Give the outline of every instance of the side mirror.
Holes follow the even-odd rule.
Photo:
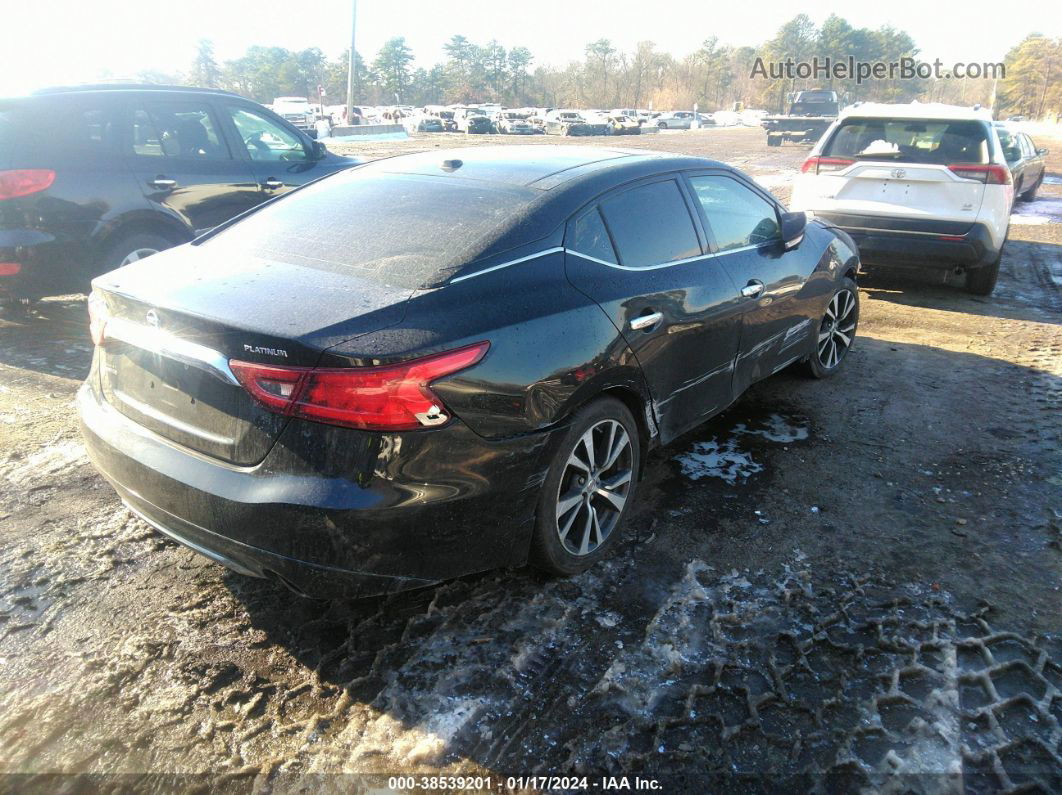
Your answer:
[[[785,212],[780,215],[780,228],[784,249],[787,251],[796,249],[802,241],[807,223],[807,218],[804,212]]]
[[[312,143],[313,160],[320,160],[326,157],[328,150],[322,142],[315,140]]]
[[[1036,150],[1037,155],[1043,156],[1047,155],[1049,150],[1046,148],[1041,147]]]

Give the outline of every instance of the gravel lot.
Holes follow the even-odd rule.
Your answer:
[[[1062,790],[1062,325],[1062,140],[1047,140],[1052,178],[1033,205],[1017,206],[997,294],[986,301],[952,287],[873,276],[861,279],[861,333],[842,376],[818,383],[786,371],[758,385],[724,414],[653,456],[626,539],[604,566],[569,580],[548,580],[526,570],[492,572],[416,592],[362,602],[312,602],[228,571],[166,540],[129,514],[88,464],[78,438],[72,400],[90,357],[83,296],[48,300],[30,317],[0,319],[0,773],[125,774],[127,786],[223,785],[284,790],[356,783],[336,773],[481,773],[495,776],[628,774],[657,778],[667,791],[759,789],[929,791]],[[792,145],[770,150],[758,129],[724,129],[628,138],[621,145],[705,154],[744,168],[784,199],[807,149]],[[402,142],[342,144],[332,148],[371,157],[453,145],[497,143],[501,137],[440,134]],[[0,790],[85,783],[77,778],[6,778]]]

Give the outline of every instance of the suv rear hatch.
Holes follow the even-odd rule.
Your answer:
[[[815,211],[828,216],[833,213],[868,217],[864,224],[870,228],[898,228],[887,220],[878,225],[873,219],[922,219],[947,223],[949,233],[959,235],[969,231],[978,215],[987,185],[1002,177],[991,163],[991,146],[987,127],[983,122],[968,120],[921,120],[848,117],[837,127],[819,156],[808,159],[802,170],[818,173],[821,184]]]

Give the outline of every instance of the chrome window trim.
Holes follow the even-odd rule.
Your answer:
[[[114,339],[149,352],[165,356],[205,371],[225,382],[237,386],[241,385],[229,367],[228,358],[220,352],[178,337],[165,331],[129,321],[122,318],[113,318],[106,320],[104,345],[108,340]]]
[[[565,247],[555,247],[547,249],[474,272],[452,278],[447,284],[453,284],[470,279],[495,271],[555,253],[562,252],[609,267],[627,271],[645,271],[675,266],[740,252],[758,249],[765,245],[774,245],[779,241],[768,241],[763,243],[749,245],[717,252],[711,252],[691,257],[643,267],[624,266],[616,263],[612,263]]]
[[[456,283],[479,276],[484,274],[545,256],[551,254],[564,251],[564,247],[555,247],[509,261],[478,271],[456,277],[450,280],[450,284]]]
[[[571,249],[564,249],[566,253],[597,263],[621,270],[632,271],[641,271],[652,270],[695,262],[750,250],[755,250],[765,245],[772,245],[777,241],[770,241],[764,243],[754,244],[732,249],[708,253],[696,256],[643,267],[624,266],[616,263],[612,263]]]

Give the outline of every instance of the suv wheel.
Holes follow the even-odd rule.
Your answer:
[[[968,271],[966,275],[965,289],[969,293],[980,296],[991,296],[997,283],[1002,255],[1002,251],[994,262],[989,265]]]
[[[107,270],[127,265],[176,245],[172,239],[153,233],[135,233],[121,237],[109,247],[103,264]]]
[[[640,442],[635,420],[625,405],[614,398],[602,398],[587,405],[577,412],[552,460],[538,503],[532,553],[532,558],[538,567],[554,574],[569,575],[583,571],[602,558],[620,535],[620,529],[633,501],[640,462]]]

